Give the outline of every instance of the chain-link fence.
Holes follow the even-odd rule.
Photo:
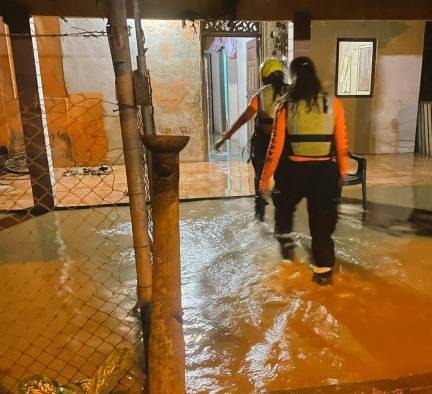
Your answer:
[[[96,95],[82,93],[60,98],[46,98],[41,101],[42,115],[29,108],[21,112],[36,125],[32,134],[15,133],[14,149],[0,151],[0,392],[17,392],[21,381],[35,375],[42,375],[61,384],[69,384],[94,377],[109,355],[119,349],[126,349],[132,363],[128,362],[110,372],[113,379],[117,381],[115,392],[141,392],[145,377],[142,372],[143,350],[140,318],[136,306],[136,273],[128,199],[128,191],[121,144],[115,148],[103,147],[108,144],[100,129],[108,119],[112,122],[119,112],[104,112],[104,104],[110,104],[115,111],[117,106]],[[61,150],[58,145],[62,140],[67,146],[67,136],[75,131],[80,134],[74,149],[84,149],[88,154],[88,164],[58,165]],[[35,207],[35,201],[52,193],[55,203],[55,209],[42,214]],[[147,196],[149,202],[148,170],[144,165]],[[41,166],[41,154],[48,166]],[[38,119],[42,119],[43,127],[37,127]],[[105,152],[102,158],[98,157],[100,150]],[[67,129],[70,134],[60,133]]]
[[[145,191],[147,203],[147,221],[149,232],[150,237],[153,232],[153,225],[152,208],[150,203],[151,189],[151,157],[150,153],[143,144],[141,153],[142,157],[143,167],[143,172]],[[141,107],[139,104],[137,107],[137,113],[138,131],[141,138],[145,135],[144,124],[142,117]]]

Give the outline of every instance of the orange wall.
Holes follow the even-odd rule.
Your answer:
[[[54,165],[58,167],[93,165],[99,165],[105,161],[108,148],[108,142],[104,123],[103,96],[98,92],[84,92],[70,93],[66,90],[62,58],[61,37],[38,37],[37,42],[49,133]],[[34,17],[35,26],[37,34],[60,34],[59,18],[55,17]]]
[[[18,101],[14,87],[14,76],[12,76],[13,68],[13,62],[10,56],[10,39],[0,35],[0,146],[7,146],[10,151],[16,149],[18,141],[22,141],[22,130],[21,119],[19,113]],[[0,19],[0,34],[6,34],[6,27],[1,18]]]
[[[63,69],[61,41],[61,37],[39,37],[37,42],[47,121],[54,166],[59,167],[82,166],[96,166],[105,162],[108,148],[108,144],[104,121],[103,98],[99,92],[77,92],[69,93],[66,89]],[[7,146],[11,152],[22,146],[22,128],[19,110],[19,106],[14,86],[13,63],[8,42],[8,38],[0,36],[0,146]],[[60,33],[58,17],[34,17],[36,32],[40,34],[56,34]],[[0,18],[0,34],[4,34],[6,27]]]

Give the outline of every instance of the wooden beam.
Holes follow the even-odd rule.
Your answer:
[[[27,157],[27,163],[29,168],[34,205],[34,212],[39,213],[47,212],[55,207],[53,168],[47,132],[44,128],[39,95],[35,60],[29,17],[25,9],[14,8],[5,15],[5,20],[9,27],[14,64],[16,80],[26,153]]]
[[[246,20],[292,20],[296,12],[306,12],[310,14],[313,20],[425,20],[432,19],[431,0],[328,0],[324,1],[308,0],[238,0],[235,9],[237,19]],[[222,18],[227,17],[226,0],[140,0],[141,17],[149,19],[182,19],[186,14],[194,15],[198,18]],[[56,0],[1,0],[0,5],[0,14],[4,16],[3,11],[8,5],[18,3],[26,7],[29,14],[34,15],[81,17],[108,17],[108,0],[76,0],[72,1]],[[133,8],[131,3],[127,9],[127,16],[133,19]]]
[[[294,33],[293,31],[294,39],[294,57],[305,56],[309,56],[310,45],[311,35],[311,18],[310,14],[303,12],[299,12],[294,15],[293,23],[294,25]]]

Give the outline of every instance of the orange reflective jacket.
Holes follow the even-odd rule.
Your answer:
[[[271,139],[267,154],[265,163],[261,178],[260,186],[263,191],[269,189],[269,182],[277,167],[285,144],[287,129],[287,109],[285,105],[281,105],[277,110]],[[332,101],[333,105],[334,123],[334,134],[336,157],[341,177],[346,176],[348,163],[347,157],[348,155],[348,144],[346,132],[346,126],[344,109],[342,104],[339,99],[333,97]],[[328,157],[318,157],[314,158],[310,157],[289,156],[290,160],[299,162],[312,161],[319,161],[328,160]]]

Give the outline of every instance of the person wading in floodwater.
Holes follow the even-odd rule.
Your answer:
[[[282,96],[287,92],[287,86],[284,81],[283,65],[275,58],[272,57],[265,60],[260,67],[260,73],[264,85],[251,99],[249,104],[245,110],[223,136],[215,145],[216,150],[219,150],[223,143],[227,140],[244,124],[250,120],[256,115],[255,120],[255,129],[251,141],[251,159],[255,174],[254,182],[255,188],[255,216],[257,220],[264,221],[266,201],[259,189],[259,182],[264,164],[266,154],[270,139],[273,124],[276,100]]]
[[[334,244],[332,237],[337,221],[337,208],[340,198],[341,185],[346,175],[348,148],[344,110],[342,103],[336,97],[331,97],[323,92],[312,61],[306,57],[298,57],[291,62],[290,69],[292,81],[287,94],[281,101],[276,112],[272,136],[265,163],[260,184],[261,192],[269,192],[269,180],[274,175],[275,184],[272,197],[275,208],[275,234],[280,246],[283,260],[292,260],[293,256],[294,242],[291,236],[293,225],[293,215],[297,204],[306,196],[310,230],[312,241],[312,253],[314,262],[312,280],[321,285],[330,284],[335,260]]]

